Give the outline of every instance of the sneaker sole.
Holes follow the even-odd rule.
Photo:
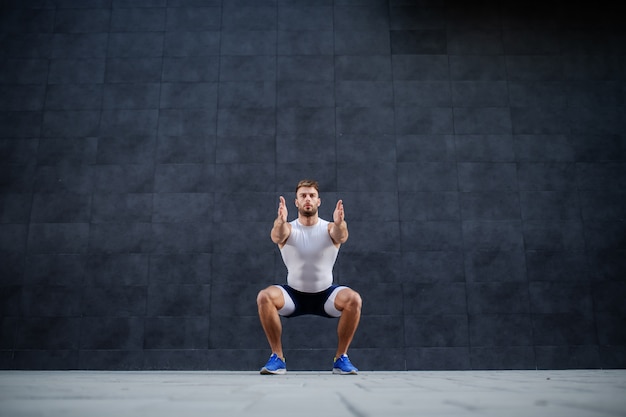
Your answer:
[[[275,371],[268,370],[268,369],[264,367],[264,368],[261,369],[260,374],[265,375],[283,375],[287,373],[286,369],[279,369]]]
[[[358,372],[354,370],[347,372],[342,370],[338,368],[333,368],[332,372],[333,374],[348,375],[357,375],[358,373]]]

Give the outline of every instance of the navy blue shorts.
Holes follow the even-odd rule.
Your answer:
[[[280,312],[281,316],[289,318],[304,315],[316,315],[329,318],[336,318],[342,314],[334,306],[334,296],[332,300],[328,300],[336,289],[345,287],[337,285],[332,285],[324,291],[313,293],[300,292],[285,284],[286,285],[279,285],[288,295],[293,303],[293,306],[285,299],[285,308],[290,311]],[[329,311],[334,314],[329,314]]]

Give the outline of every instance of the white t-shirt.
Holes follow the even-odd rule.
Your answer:
[[[332,272],[339,250],[330,237],[328,230],[328,221],[318,218],[318,222],[312,226],[303,226],[298,219],[291,221],[291,233],[281,250],[281,254],[288,271],[287,284],[298,291],[312,293],[323,291],[333,284],[333,276]]]

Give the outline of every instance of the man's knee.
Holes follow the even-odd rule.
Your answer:
[[[260,306],[271,304],[272,304],[272,299],[269,291],[267,288],[262,290],[257,294],[257,305]]]
[[[360,311],[362,304],[362,299],[359,293],[351,289],[347,289],[346,291],[342,291],[341,298],[342,310],[353,310]]]
[[[278,310],[284,305],[284,302],[281,290],[275,286],[270,286],[260,291],[257,295],[257,304],[259,308],[264,307],[268,307],[270,306]]]
[[[355,307],[359,309],[361,309],[362,303],[362,299],[359,293],[355,291],[352,291],[352,294],[350,294],[350,299],[349,303]]]

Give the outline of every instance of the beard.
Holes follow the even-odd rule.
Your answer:
[[[318,211],[317,207],[313,206],[310,206],[312,207],[308,209],[303,207],[299,207],[298,210],[299,214],[300,214],[306,217],[311,217],[316,215]]]

